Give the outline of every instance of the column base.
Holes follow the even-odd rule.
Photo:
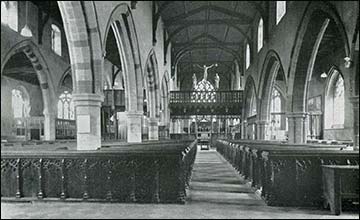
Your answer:
[[[95,150],[101,147],[101,133],[100,110],[101,104],[104,98],[103,96],[96,94],[88,94],[73,94],[73,99],[76,111],[77,138],[77,150]]]
[[[44,112],[44,140],[48,141],[52,141],[56,139],[56,117],[55,115],[50,113]]]
[[[287,113],[288,123],[288,142],[291,143],[306,143],[307,139],[307,131],[306,122],[307,114],[309,113],[303,112],[289,112],[291,113]]]
[[[127,142],[130,143],[140,143],[142,142],[141,129],[141,122],[143,115],[143,113],[141,112],[127,112],[127,119],[128,117],[127,125],[128,123]]]
[[[159,140],[159,128],[158,123],[159,125],[159,120],[156,118],[150,118],[149,121],[149,140]]]

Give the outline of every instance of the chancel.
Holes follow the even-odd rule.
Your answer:
[[[334,218],[359,219],[359,1],[5,1],[1,1],[1,218],[198,218],[304,218]]]

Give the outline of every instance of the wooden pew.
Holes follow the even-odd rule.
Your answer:
[[[341,214],[342,204],[342,199],[346,198],[349,199],[359,199],[359,166],[341,165],[322,165],[323,191],[324,196],[325,200],[324,203],[325,208],[329,204],[332,214],[339,215]]]
[[[186,188],[191,177],[191,173],[196,153],[196,141],[190,142],[167,142],[163,145],[154,143],[150,144],[132,144],[128,146],[107,148],[94,151],[74,151],[70,150],[62,151],[1,151],[1,192],[2,200],[24,200],[41,199],[48,200],[61,199],[67,201],[97,201],[153,203],[185,203]]]
[[[252,182],[252,186],[256,187],[261,190],[262,195],[268,205],[289,206],[317,206],[321,200],[321,170],[320,165],[327,164],[350,164],[354,165],[358,164],[359,158],[359,151],[340,150],[345,146],[313,145],[272,144],[268,144],[259,142],[253,145],[249,144],[237,144],[237,141],[233,141],[219,140],[216,144],[217,150],[246,178]],[[310,180],[317,184],[308,183]]]

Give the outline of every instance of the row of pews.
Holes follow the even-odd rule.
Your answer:
[[[318,207],[330,205],[331,211],[335,214],[340,214],[341,210],[341,199],[335,197],[340,196],[340,192],[346,190],[343,194],[350,195],[346,198],[355,199],[358,203],[359,195],[359,151],[349,150],[346,145],[297,144],[290,144],[273,141],[226,140],[217,140],[215,144],[217,151],[227,159],[240,174],[250,181],[252,187],[261,192],[261,196],[269,206],[316,206]],[[342,167],[342,170],[351,170],[342,178],[340,191],[334,194],[335,185],[329,185],[328,177],[322,174],[324,169],[334,168],[335,167]],[[329,194],[326,190],[334,191]]]
[[[192,140],[184,141],[157,141],[135,144],[108,144],[94,151],[58,150],[15,150],[7,149],[1,151],[1,201],[17,201],[38,200],[51,201],[55,200],[72,201],[94,201],[117,202],[158,203],[185,203],[186,191],[188,187],[197,150],[196,141]]]

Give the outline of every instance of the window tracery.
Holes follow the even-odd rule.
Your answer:
[[[74,120],[74,105],[72,99],[72,95],[68,91],[64,91],[59,97],[57,108],[58,108],[58,118],[61,119],[67,119]]]

